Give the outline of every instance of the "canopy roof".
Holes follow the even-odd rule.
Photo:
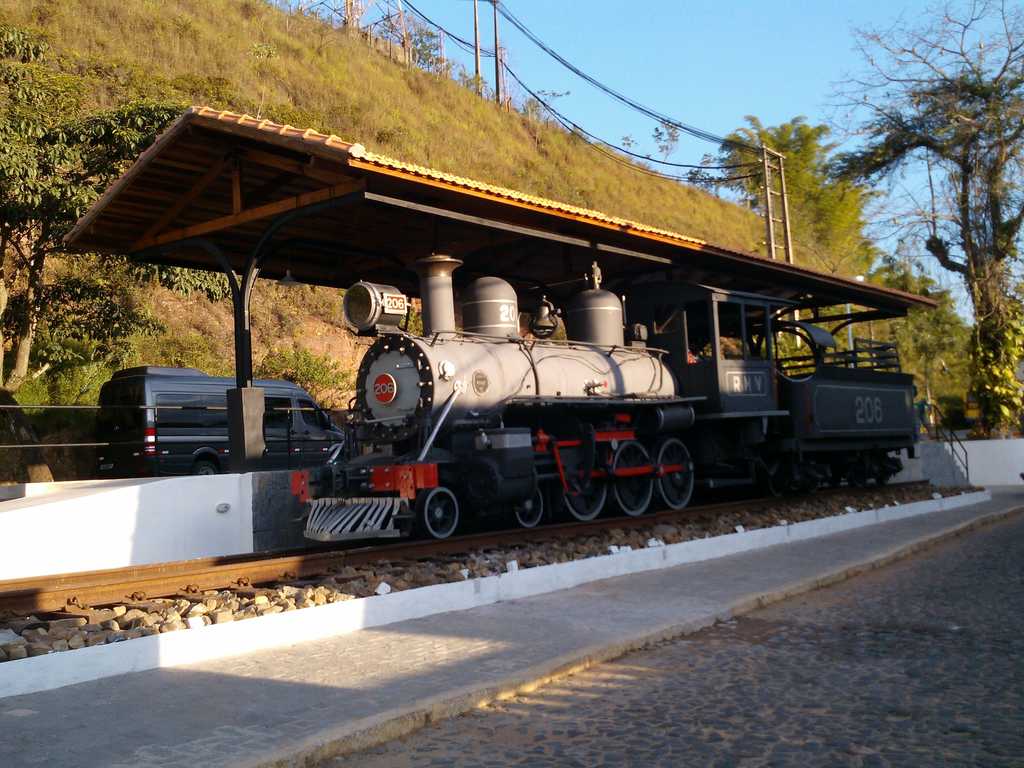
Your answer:
[[[213,254],[219,248],[235,271],[241,273],[263,237],[267,241],[260,276],[277,279],[289,271],[297,281],[345,288],[360,278],[393,284],[415,296],[418,288],[412,262],[435,251],[461,258],[466,264],[456,274],[457,281],[485,274],[501,275],[522,290],[537,287],[554,296],[579,289],[574,280],[598,260],[609,287],[621,289],[640,280],[675,279],[762,294],[811,307],[852,303],[900,316],[913,306],[935,306],[932,300],[724,248],[674,232],[390,159],[333,136],[205,107],[189,108],[86,213],[65,240],[70,250],[128,254],[146,262],[219,270],[222,266]]]

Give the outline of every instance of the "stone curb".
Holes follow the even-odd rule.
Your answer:
[[[1024,512],[1024,505],[994,512],[928,534],[852,565],[847,565],[830,572],[736,600],[697,619],[665,625],[617,642],[590,647],[542,662],[492,685],[465,687],[439,694],[406,707],[330,728],[268,756],[236,763],[237,768],[310,768],[322,761],[378,745],[406,735],[432,723],[460,715],[489,703],[529,692],[548,683],[662,641],[694,633],[719,621],[742,615],[783,600],[841,582],[898,561],[948,540]]]

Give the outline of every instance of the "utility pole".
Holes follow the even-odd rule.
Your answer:
[[[499,35],[498,8],[498,0],[492,0],[494,24],[494,44],[495,66],[495,99],[500,108],[502,102],[501,75],[501,59]]]
[[[440,66],[440,72],[441,76],[446,76],[445,44],[445,33],[443,30],[439,30],[439,44]]]
[[[402,0],[397,0],[401,27],[402,41],[402,45],[404,56],[404,62],[407,66],[411,64],[412,59],[411,54],[409,37],[405,14]]]
[[[482,97],[481,63],[480,44],[479,15],[478,0],[473,0],[474,30],[475,52],[475,79],[478,95]]]

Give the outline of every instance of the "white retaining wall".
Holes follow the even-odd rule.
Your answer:
[[[712,559],[760,548],[804,540],[935,511],[973,505],[992,499],[988,490],[756,530],[520,570],[515,569],[501,575],[437,585],[233,622],[145,637],[117,643],[0,663],[0,698],[59,687],[137,671],[195,663],[354,632],[361,629],[547,593],[606,578]]]
[[[970,480],[972,484],[982,486],[1005,485],[1020,485],[1024,483],[1020,476],[1024,469],[1024,439],[1009,439],[1003,440],[994,439],[964,441],[969,459]]]
[[[250,552],[253,548],[252,479],[250,475],[229,475],[39,484],[39,488],[26,487],[26,497],[0,503],[0,580]]]

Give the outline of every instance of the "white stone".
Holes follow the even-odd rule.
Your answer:
[[[609,544],[608,549],[609,554],[617,554],[620,550],[619,546],[615,545],[610,545]]]
[[[0,629],[0,646],[13,643],[22,643],[26,642],[19,634],[9,629]]]
[[[933,492],[932,494],[932,498],[936,500],[942,499],[943,497],[941,493],[937,492]]]
[[[845,509],[846,513],[852,514],[858,512],[857,508],[850,506],[846,506]]]
[[[778,525],[782,526],[786,526],[790,525],[789,521],[784,519],[783,519],[778,522]]]
[[[186,623],[189,629],[193,629],[200,628],[207,625],[206,624],[203,616],[196,615],[198,616],[190,616],[186,618]]]
[[[735,530],[737,533],[741,533],[745,532],[745,527],[742,525],[737,525],[736,527],[735,525]]]
[[[519,569],[519,565],[517,560],[511,560],[506,563],[506,569],[508,573],[516,573]]]
[[[470,573],[469,569],[464,568],[459,570],[460,575],[465,579],[469,578]]]
[[[646,545],[649,548],[656,547],[660,547],[665,545],[661,539],[653,537],[647,540]]]
[[[386,582],[382,581],[377,587],[375,591],[376,595],[386,595],[391,593],[392,589],[390,585]]]

